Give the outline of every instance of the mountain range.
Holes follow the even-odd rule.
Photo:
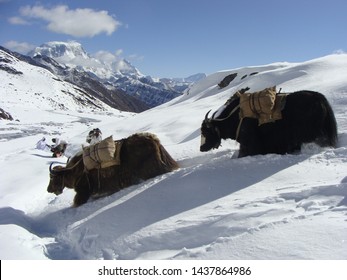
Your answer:
[[[85,51],[80,43],[74,42],[48,42],[36,48],[28,54],[33,59],[52,69],[54,73],[64,80],[72,82],[81,86],[86,84],[86,80],[97,82],[110,91],[121,91],[143,102],[149,108],[157,106],[179,96],[191,84],[205,77],[205,74],[198,74],[182,79],[179,78],[175,79],[166,78],[160,79],[144,75],[126,59],[120,58],[109,53],[100,52],[94,57],[89,54]]]

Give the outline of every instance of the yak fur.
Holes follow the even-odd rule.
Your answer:
[[[65,187],[70,188],[75,190],[76,194],[74,198],[74,206],[78,206],[87,202],[90,197],[97,197],[109,195],[129,186],[139,183],[144,180],[175,170],[179,167],[177,163],[169,154],[155,135],[148,133],[139,133],[122,140],[123,141],[120,156],[122,164],[100,169],[86,170],[83,163],[82,153],[78,153],[67,163],[66,167],[56,166],[50,169],[50,183],[46,191],[60,195]]]

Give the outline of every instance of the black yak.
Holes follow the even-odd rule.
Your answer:
[[[239,157],[252,155],[273,153],[280,154],[292,153],[300,151],[302,143],[314,142],[321,146],[336,146],[337,140],[337,126],[335,117],[332,109],[325,96],[320,93],[306,90],[302,90],[286,95],[282,110],[282,119],[259,125],[257,118],[246,118],[240,119],[240,95],[236,94],[231,97],[222,109],[218,110],[219,115],[215,118],[208,118],[208,113],[206,114],[201,127],[201,142],[200,151],[204,152],[219,147],[221,143],[221,139],[233,139],[240,143]]]
[[[148,133],[135,134],[123,140],[120,153],[121,164],[99,169],[87,170],[84,165],[82,152],[78,153],[67,163],[66,167],[60,166],[56,166],[52,168],[52,163],[49,169],[50,173],[50,180],[47,191],[58,195],[62,193],[65,187],[70,188],[75,190],[76,194],[74,198],[74,206],[78,206],[87,202],[90,197],[97,197],[111,194],[129,186],[154,177],[174,170],[179,167],[177,163],[169,154],[161,144],[159,140],[155,135]]]

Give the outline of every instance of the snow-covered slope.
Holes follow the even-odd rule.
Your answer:
[[[347,54],[340,54],[320,58],[302,63],[279,63],[223,71],[215,73],[196,83],[186,91],[184,95],[160,106],[136,115],[114,114],[67,113],[61,110],[45,111],[43,104],[39,119],[29,103],[13,108],[13,116],[27,115],[26,122],[0,121],[0,168],[2,172],[0,186],[0,259],[234,259],[347,259],[347,114],[345,108],[347,101]],[[301,153],[294,155],[270,155],[236,158],[238,144],[231,140],[222,142],[222,148],[206,153],[199,153],[200,125],[206,112],[211,109],[216,110],[238,89],[248,86],[253,90],[261,89],[275,84],[285,92],[305,89],[319,91],[326,95],[335,112],[339,130],[339,143],[337,148],[320,148],[312,144],[305,145]],[[46,192],[48,181],[48,166],[53,160],[48,152],[34,150],[35,143],[44,135],[60,135],[70,142],[67,156],[79,150],[90,128],[98,126],[105,137],[112,134],[116,138],[121,138],[140,131],[147,131],[157,134],[162,143],[182,167],[177,171],[157,177],[126,189],[105,198],[93,200],[78,208],[70,208],[74,194],[73,190],[65,190],[62,195],[57,197]],[[237,73],[236,77],[227,87],[220,89],[218,84],[226,75]],[[43,116],[51,121],[42,123]]]
[[[2,105],[9,110],[13,109],[13,106],[23,106],[28,110],[38,108],[42,109],[65,110],[81,110],[91,112],[95,110],[100,111],[113,111],[110,107],[93,97],[88,95],[84,90],[79,87],[63,81],[46,69],[31,65],[25,62],[20,60],[4,50],[0,50],[0,78],[2,82],[1,87],[1,93]]]
[[[5,94],[15,97],[11,90],[24,97],[32,103],[38,106],[40,102],[45,103],[45,98],[51,99],[46,104],[52,109],[56,109],[58,105],[63,108],[67,105],[66,109],[76,109],[76,106],[69,107],[70,99],[74,98],[74,104],[79,106],[80,109],[102,109],[107,110],[111,107],[120,110],[132,112],[140,112],[149,108],[144,103],[130,96],[119,90],[109,90],[97,80],[92,78],[88,74],[71,69],[65,66],[62,66],[52,59],[46,57],[42,57],[34,59],[11,51],[0,46],[0,63],[1,75],[4,81],[12,81],[8,83],[4,82],[2,86]],[[50,94],[42,96],[42,92],[50,92]],[[34,84],[33,88],[27,86],[32,84]],[[35,93],[31,88],[37,90]],[[39,99],[39,102],[34,101]]]

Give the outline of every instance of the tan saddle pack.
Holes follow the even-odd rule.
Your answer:
[[[246,117],[258,119],[260,125],[282,119],[282,110],[284,106],[285,102],[285,98],[287,94],[277,94],[275,85],[274,87],[267,88],[261,91],[250,93],[239,93],[240,99],[240,118],[241,120]]]
[[[87,170],[97,169],[109,167],[115,165],[120,165],[120,153],[122,141],[114,141],[111,135],[100,142],[83,148],[83,162]]]

